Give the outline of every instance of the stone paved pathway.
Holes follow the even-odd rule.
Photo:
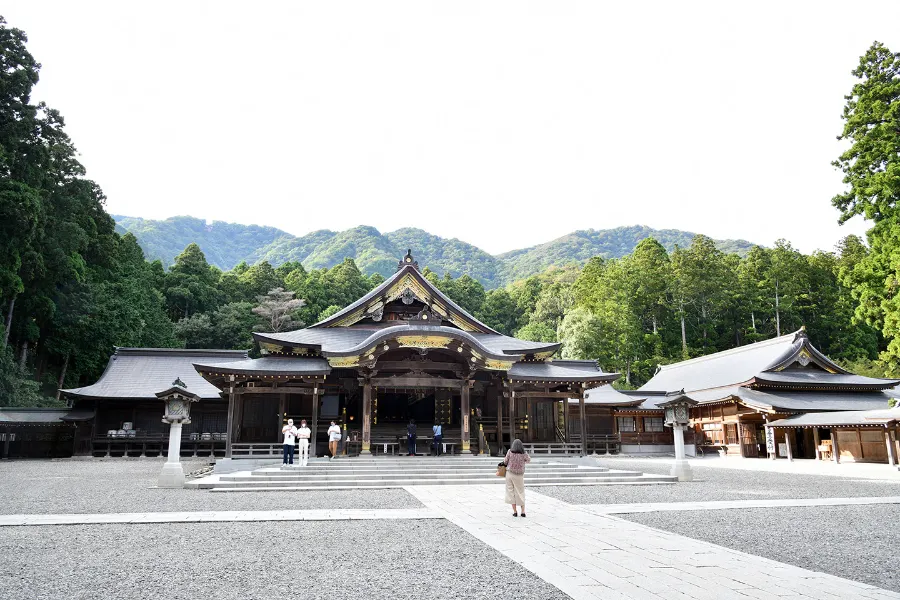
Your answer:
[[[406,489],[428,507],[576,599],[633,600],[716,600],[762,598],[857,599],[900,599],[900,594],[865,584],[811,571],[596,513],[585,507],[568,504],[532,491],[528,492],[528,519],[513,518],[509,506],[502,504],[502,492],[495,486],[417,486]]]

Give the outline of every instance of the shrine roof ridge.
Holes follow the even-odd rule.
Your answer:
[[[483,333],[500,333],[482,322],[456,303],[428,280],[419,270],[417,264],[413,260],[410,254],[407,254],[408,261],[401,266],[394,274],[361,298],[332,315],[310,326],[310,328],[319,328],[332,326],[361,308],[365,308],[370,302],[382,295],[405,276],[410,275],[431,294],[439,300],[464,320]]]

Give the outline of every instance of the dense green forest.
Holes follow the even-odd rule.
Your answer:
[[[274,229],[196,223],[185,237],[167,239],[166,244],[184,244],[170,264],[146,259],[137,236],[119,229],[105,209],[101,187],[87,178],[58,111],[29,99],[41,67],[27,51],[25,33],[0,22],[0,174],[0,311],[3,315],[0,357],[0,405],[53,405],[56,388],[88,384],[98,378],[115,346],[252,348],[251,331],[278,331],[312,324],[365,294],[395,268],[397,247],[414,247],[427,277],[469,311],[499,331],[529,339],[563,342],[563,357],[597,358],[604,369],[623,372],[622,385],[636,386],[649,379],[658,364],[718,351],[807,327],[820,349],[858,372],[873,375],[900,373],[900,211],[900,56],[875,43],[853,73],[860,79],[847,98],[843,136],[851,145],[834,163],[845,175],[846,190],[831,201],[845,219],[860,213],[875,223],[866,241],[848,235],[833,252],[800,253],[783,239],[770,248],[723,247],[709,238],[676,232],[581,232],[513,256],[539,271],[492,290],[484,271],[458,275],[466,263],[490,257],[470,246],[410,228],[383,235],[369,227],[339,233],[321,232],[300,246]],[[291,259],[283,261],[262,254],[226,270],[210,264],[208,254],[227,264],[255,244],[282,248]],[[558,252],[567,259],[562,267],[540,257]],[[230,241],[219,245],[208,234],[219,227]],[[380,265],[370,275],[360,265]]]
[[[446,239],[416,228],[405,228],[383,234],[373,227],[361,226],[339,232],[320,230],[298,238],[275,228],[213,222],[209,224],[200,219],[184,216],[160,220],[115,216],[120,233],[130,232],[135,235],[149,260],[160,259],[167,268],[188,243],[195,242],[202,248],[210,263],[226,271],[242,261],[252,265],[265,260],[276,267],[286,262],[301,262],[306,269],[329,268],[350,257],[365,274],[389,275],[408,248],[413,250],[421,264],[426,264],[441,276],[448,274],[454,277],[468,275],[491,289],[537,274],[550,267],[584,263],[592,257],[619,258],[633,251],[640,241],[652,237],[660,241],[669,252],[677,246],[688,246],[695,234],[678,230],[655,230],[644,226],[621,227],[613,229],[577,231],[547,243],[494,256],[472,245],[456,239]],[[745,255],[753,245],[743,240],[716,241],[718,249]]]

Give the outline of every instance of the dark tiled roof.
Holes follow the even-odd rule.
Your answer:
[[[743,404],[759,409],[792,412],[825,411],[858,411],[884,409],[888,407],[888,401],[893,395],[882,391],[862,392],[833,392],[799,391],[782,392],[754,390],[746,388],[737,388],[736,394]]]
[[[635,410],[664,410],[656,405],[671,398],[664,395],[648,395],[633,391],[626,394],[619,391],[609,385],[606,385],[586,391],[586,403],[591,403],[595,404],[621,408],[624,410],[631,408]]]
[[[309,328],[280,333],[261,333],[253,334],[262,342],[281,343],[293,347],[309,347],[326,351],[339,351],[356,346],[383,328],[373,328],[369,327],[363,328],[350,327],[346,328]]]
[[[512,381],[570,381],[574,382],[591,381],[613,381],[619,377],[619,373],[603,373],[595,361],[557,360],[550,362],[519,362],[514,364],[508,372],[508,378]]]
[[[821,387],[835,386],[858,387],[881,389],[888,389],[900,384],[900,380],[893,380],[874,378],[854,374],[826,373],[816,370],[803,371],[797,370],[778,372],[764,372],[755,376],[756,384],[763,384]]]
[[[0,408],[0,423],[14,424],[55,423],[62,423],[61,419],[70,413],[70,409],[23,408]]]
[[[527,341],[497,334],[475,334],[453,327],[445,326],[402,323],[381,327],[371,327],[325,328],[307,329],[284,333],[258,333],[254,335],[262,342],[315,348],[327,356],[347,355],[364,351],[374,345],[399,336],[422,335],[443,335],[461,340],[493,358],[510,361],[525,354],[547,349],[555,350],[559,345]]]
[[[768,426],[779,427],[814,427],[868,425],[884,425],[900,421],[900,407],[874,410],[856,411],[823,412],[802,414],[771,422]]]
[[[498,334],[472,333],[470,335],[481,342],[487,348],[497,353],[508,354],[515,354],[545,352],[554,352],[560,348],[560,343],[535,342]]]
[[[85,387],[60,390],[67,396],[91,398],[157,399],[156,393],[170,388],[177,377],[187,385],[187,390],[204,399],[220,399],[220,390],[203,379],[193,366],[195,362],[225,363],[245,360],[249,357],[247,350],[205,350],[118,348],[110,360],[106,369],[97,382]]]
[[[317,375],[330,373],[331,368],[325,359],[310,357],[263,357],[261,358],[222,363],[195,363],[194,367],[199,371],[207,373],[226,374],[294,375]]]

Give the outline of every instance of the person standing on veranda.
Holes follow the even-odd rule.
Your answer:
[[[441,456],[442,452],[442,426],[440,422],[437,422],[433,427],[433,441],[434,451],[436,456]]]
[[[506,482],[505,502],[512,505],[513,517],[518,517],[517,505],[521,505],[521,516],[526,518],[525,507],[524,472],[525,466],[531,460],[529,455],[525,452],[521,439],[515,439],[505,457],[506,471],[505,484]]]
[[[414,419],[410,419],[407,430],[407,444],[408,456],[414,456],[416,453],[416,447],[417,431],[416,424]]]
[[[331,421],[331,425],[327,431],[329,438],[329,450],[331,454],[331,458],[333,458],[337,455],[338,445],[342,437],[341,427],[337,425],[335,421]]]
[[[297,430],[292,419],[288,419],[287,424],[283,426],[282,431],[283,437],[283,465],[293,465],[295,442],[298,430]]]
[[[300,426],[297,430],[297,434],[299,449],[298,463],[303,467],[307,466],[309,455],[309,451],[311,431],[307,425],[306,420],[302,418]]]

